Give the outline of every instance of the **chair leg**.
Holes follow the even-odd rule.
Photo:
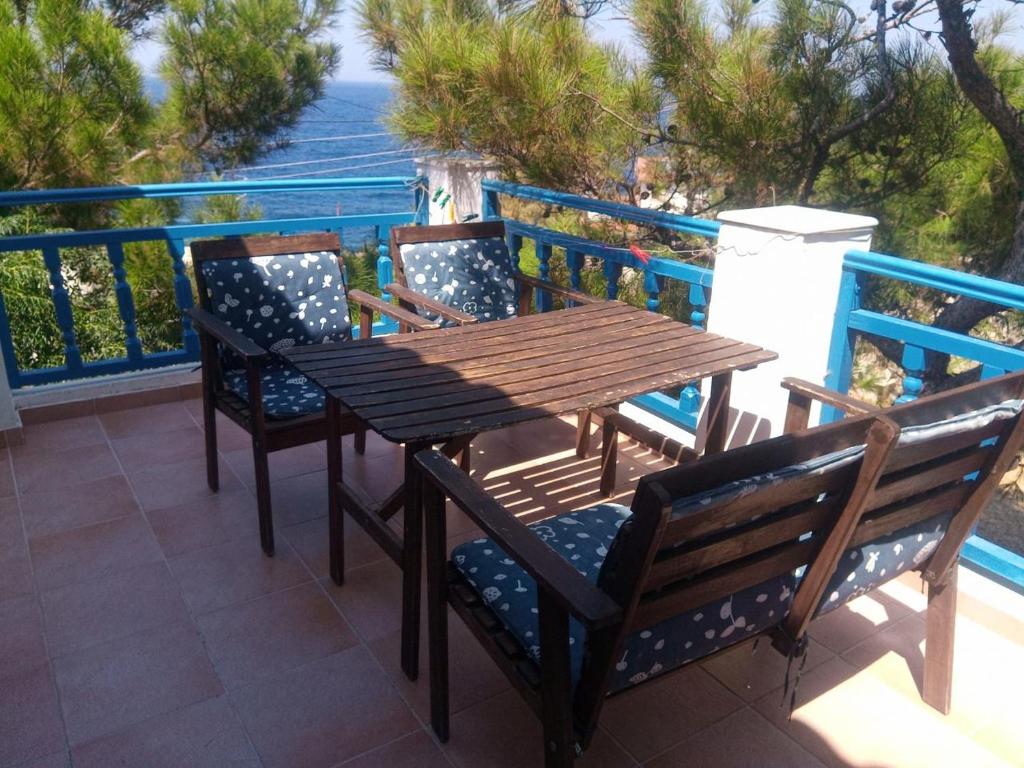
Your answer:
[[[543,736],[544,740],[545,768],[572,768],[575,760],[575,749],[573,735],[572,700],[568,613],[543,590],[538,590],[538,616],[540,640],[540,654],[543,661],[543,673],[541,687]]]
[[[403,575],[401,665],[408,679],[417,680],[419,663],[419,632],[422,554],[422,476],[414,460],[415,454],[430,444],[407,443],[405,447],[405,481],[404,494],[402,571]]]
[[[461,470],[467,474],[469,474],[471,470],[471,460],[472,452],[471,445],[468,445],[459,452],[459,466]]]
[[[355,452],[360,455],[365,454],[366,446],[366,436],[367,430],[361,426],[355,431],[353,440]]]
[[[611,495],[615,486],[617,463],[617,429],[609,420],[605,420],[602,426],[601,458],[600,493],[606,497]]]
[[[332,581],[339,586],[343,584],[344,578],[344,511],[337,485],[342,481],[343,462],[340,423],[340,404],[336,399],[329,397],[326,405],[327,435],[328,518],[329,530],[329,570]],[[356,447],[358,451],[359,435],[357,431],[356,436]],[[365,447],[365,431],[363,434]]]
[[[449,672],[446,561],[446,500],[444,495],[432,482],[426,482],[423,492],[427,583],[429,668],[432,727],[440,742],[447,742],[450,734]]]
[[[204,391],[203,405],[204,427],[206,459],[207,479],[209,488],[216,493],[219,489],[219,467],[217,451],[216,420],[216,410],[211,397]]]
[[[922,698],[929,705],[944,714],[948,714],[951,707],[954,644],[957,594],[957,566],[954,565],[945,583],[928,585],[928,605],[926,619],[926,642]]]
[[[268,455],[266,447],[253,435],[253,449],[257,502],[261,545],[266,555],[274,556],[274,535],[272,518]]]
[[[591,410],[578,410],[577,420],[576,454],[578,458],[583,459],[587,458],[589,451],[590,440]]]

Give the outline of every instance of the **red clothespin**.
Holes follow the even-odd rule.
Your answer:
[[[640,261],[645,265],[649,263],[651,256],[648,252],[642,249],[636,244],[632,242],[629,247],[630,252]]]

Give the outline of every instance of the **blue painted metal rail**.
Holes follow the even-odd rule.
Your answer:
[[[165,244],[173,280],[174,302],[181,313],[193,305],[193,289],[185,265],[186,243],[197,238],[324,231],[342,233],[347,229],[373,228],[380,252],[377,266],[382,275],[390,265],[386,244],[391,226],[423,222],[424,200],[422,179],[385,177],[276,181],[208,182],[12,192],[0,193],[0,208],[36,205],[77,204],[127,200],[226,195],[323,191],[408,190],[412,206],[406,211],[361,215],[345,215],[200,224],[174,224],[169,226],[35,234],[0,238],[0,255],[16,252],[40,252],[49,278],[55,316],[63,344],[64,365],[44,368],[25,368],[17,358],[7,311],[0,295],[0,346],[12,390],[20,387],[165,366],[198,360],[198,338],[188,318],[182,314],[181,347],[172,350],[144,353],[139,336],[134,299],[125,268],[125,245],[158,242]],[[61,250],[84,247],[104,248],[111,267],[116,302],[124,334],[125,356],[84,362],[78,342],[72,302],[65,283]],[[386,321],[379,330],[392,330]]]
[[[517,263],[525,239],[535,243],[540,278],[548,279],[553,248],[564,250],[571,288],[581,288],[581,275],[585,257],[601,260],[609,299],[618,297],[619,284],[624,267],[642,273],[648,309],[658,311],[664,279],[677,281],[688,285],[688,300],[691,306],[690,322],[697,327],[704,327],[713,277],[711,269],[671,259],[653,257],[645,264],[626,249],[506,218],[506,229],[513,258]],[[501,212],[500,197],[504,196],[533,201],[599,214],[614,219],[663,228],[675,232],[707,238],[716,238],[720,227],[718,222],[528,186],[486,179],[483,183],[483,208],[485,218],[499,217]],[[701,394],[692,382],[677,396],[656,392],[634,398],[633,403],[678,426],[692,432],[696,429]],[[539,291],[536,304],[541,311],[551,308],[551,297]]]

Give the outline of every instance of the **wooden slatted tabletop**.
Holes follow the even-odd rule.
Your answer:
[[[678,323],[667,317],[612,301],[495,322],[336,344],[296,347],[284,353],[291,363],[384,437],[394,442],[435,443],[541,418],[617,404],[639,394],[671,388],[693,380],[749,369],[776,358],[775,353]]]

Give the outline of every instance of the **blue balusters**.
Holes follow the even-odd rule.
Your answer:
[[[566,249],[566,261],[569,272],[569,281],[570,287],[574,290],[581,290],[582,281],[581,276],[584,259],[583,255],[577,251]],[[570,306],[575,306],[575,302],[570,302]]]
[[[619,288],[619,281],[622,271],[622,265],[606,259],[603,265],[603,272],[607,282],[606,295],[609,300],[613,300],[617,299]]]
[[[141,363],[143,358],[142,345],[137,333],[136,316],[133,297],[124,266],[124,256],[123,247],[120,242],[112,242],[107,245],[108,258],[113,268],[113,274],[115,286],[115,294],[121,319],[123,323],[125,332],[125,344],[127,357],[133,363]]]
[[[545,281],[550,281],[550,261],[552,254],[552,247],[550,243],[536,241],[536,252],[538,260],[538,274],[539,278]],[[538,312],[546,312],[552,310],[552,295],[547,291],[537,289],[535,293],[535,305]]]
[[[691,306],[690,323],[693,327],[700,328],[704,328],[706,323],[706,310],[708,302],[707,288],[692,282],[689,286],[688,299]]]
[[[492,219],[501,217],[501,210],[498,192],[487,189],[484,189],[482,203],[482,219]]]
[[[520,271],[520,254],[523,242],[523,237],[518,234],[510,234],[508,237],[508,245],[510,252],[510,257],[512,265],[515,271]]]
[[[62,335],[66,364],[69,372],[76,373],[82,371],[82,360],[75,333],[72,307],[62,274],[62,265],[59,250],[56,246],[48,246],[43,248],[44,263],[47,269],[51,285],[51,291],[54,304],[56,320]]]
[[[830,345],[827,370],[824,381],[825,387],[841,393],[848,392],[852,377],[852,371],[857,335],[850,327],[850,315],[860,307],[860,299],[862,284],[862,275],[844,267],[840,283],[839,292]],[[820,423],[830,423],[843,417],[843,413],[832,406],[822,405]]]
[[[923,382],[922,378],[926,366],[924,349],[913,345],[905,344],[901,362],[904,371],[903,392],[896,402],[901,403],[911,401],[918,398],[923,388]]]
[[[21,386],[21,378],[14,347],[10,324],[2,292],[0,292],[0,352],[2,352],[7,379],[12,390]]]
[[[659,294],[661,289],[657,275],[649,269],[645,269],[644,274],[644,288],[647,294],[646,309],[652,312],[657,312],[659,308],[660,304]]]
[[[183,344],[187,353],[191,355],[199,355],[199,338],[192,326],[191,320],[184,312],[194,305],[191,283],[185,272],[184,261],[184,243],[182,239],[171,238],[167,240],[168,250],[172,260],[172,266],[174,274],[174,286],[176,307],[181,311]]]

